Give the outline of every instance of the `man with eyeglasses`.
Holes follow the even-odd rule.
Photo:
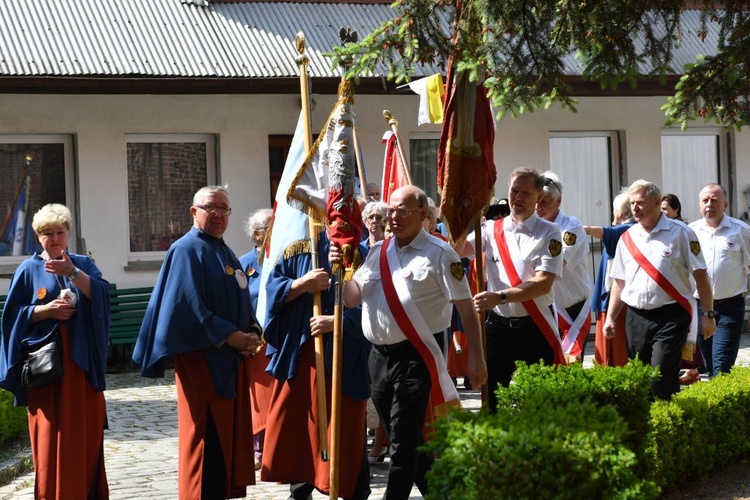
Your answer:
[[[555,281],[553,288],[554,303],[558,318],[558,325],[561,332],[564,353],[572,358],[582,361],[585,348],[591,326],[591,298],[593,286],[589,271],[586,267],[589,250],[589,241],[580,220],[564,213],[560,209],[562,198],[562,183],[554,172],[548,171],[543,174],[545,179],[542,197],[537,204],[536,211],[538,216],[556,224],[561,229],[563,246],[562,250],[563,268],[561,279]]]
[[[350,307],[362,304],[362,324],[365,337],[374,344],[369,359],[372,399],[391,442],[390,469],[385,499],[407,499],[414,483],[424,495],[427,486],[425,475],[434,460],[431,456],[417,449],[423,444],[423,425],[430,394],[439,411],[447,405],[459,404],[458,395],[448,373],[437,339],[450,324],[453,303],[457,306],[469,340],[469,358],[467,372],[473,386],[479,388],[486,380],[487,369],[484,359],[477,317],[472,308],[469,286],[459,257],[448,244],[426,233],[422,226],[428,210],[427,195],[415,186],[404,186],[391,193],[388,209],[393,238],[375,243],[365,261],[355,274],[354,279],[345,283],[344,296],[346,305]],[[341,250],[332,244],[329,256],[332,263],[341,261]]]
[[[535,168],[519,167],[512,172],[509,183],[510,216],[497,220],[488,220],[483,224],[481,245],[485,256],[487,275],[487,290],[474,296],[474,306],[477,312],[489,311],[486,320],[486,337],[490,412],[496,411],[497,403],[495,391],[499,384],[506,387],[510,384],[517,360],[532,364],[541,360],[548,364],[565,362],[552,310],[554,281],[562,272],[562,252],[561,233],[557,226],[537,215],[536,207],[543,194],[544,178]],[[462,250],[462,256],[473,257],[475,241],[473,231]]]
[[[174,362],[178,399],[178,491],[180,498],[233,498],[246,496],[246,486],[255,484],[249,382],[249,358],[261,345],[261,331],[251,307],[246,275],[238,259],[222,238],[228,224],[231,211],[227,189],[220,186],[207,186],[197,191],[190,207],[194,226],[169,248],[153,291],[134,351],[133,359],[142,366],[141,372],[144,377],[163,377],[165,365],[171,358]]]

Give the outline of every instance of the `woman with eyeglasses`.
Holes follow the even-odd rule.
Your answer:
[[[32,226],[43,249],[19,265],[13,277],[2,317],[2,341],[0,345],[0,386],[14,394],[16,406],[28,406],[28,423],[35,474],[34,498],[64,499],[73,498],[103,499],[109,496],[104,459],[103,432],[106,424],[105,387],[105,373],[110,321],[109,284],[89,256],[69,253],[67,249],[72,222],[71,210],[60,204],[47,204],[33,216]],[[22,381],[24,353],[57,336],[62,346],[62,376],[42,386],[26,386]]]
[[[254,449],[255,453],[254,462],[255,470],[259,470],[261,466],[266,424],[267,410],[270,402],[273,379],[265,370],[269,361],[265,355],[266,347],[265,342],[259,352],[250,359],[251,391],[251,403]],[[253,247],[251,251],[238,258],[247,277],[252,308],[256,312],[260,285],[261,266],[258,260],[259,255],[263,250],[264,241],[266,237],[273,213],[272,209],[258,209],[250,215],[245,225],[245,231],[248,236]]]
[[[384,239],[389,214],[387,205],[378,201],[372,201],[366,204],[362,212],[362,218],[369,235],[368,239],[364,243],[369,249],[375,243]]]

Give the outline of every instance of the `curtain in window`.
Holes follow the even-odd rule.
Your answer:
[[[719,135],[662,135],[661,139],[662,157],[662,194],[673,193],[680,199],[683,219],[687,222],[693,222],[701,217],[699,207],[699,191],[706,183],[719,181]]]

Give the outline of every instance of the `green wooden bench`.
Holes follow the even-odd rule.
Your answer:
[[[119,288],[114,284],[110,284],[110,308],[111,316],[110,345],[122,345],[135,344],[147,307],[153,288],[154,287],[127,288]]]

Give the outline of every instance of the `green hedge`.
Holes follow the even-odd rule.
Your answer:
[[[647,453],[654,464],[654,474],[660,485],[666,490],[670,490],[681,484],[686,477],[697,478],[705,475],[712,469],[735,461],[739,458],[750,456],[750,367],[735,367],[731,374],[718,376],[707,383],[695,384],[677,394],[668,402],[659,401],[652,405]]]
[[[640,479],[645,468],[636,452],[645,448],[649,406],[649,390],[654,370],[639,363],[632,363],[623,369],[599,368],[584,371],[580,364],[558,368],[540,365],[520,366],[510,387],[497,389],[499,409],[496,415],[458,411],[437,422],[435,433],[428,447],[438,458],[428,476],[430,488],[428,497],[437,499],[530,498],[630,498],[649,499],[658,496],[658,489],[650,478]]]
[[[731,374],[720,376],[706,383],[695,384],[678,393],[668,402],[650,400],[651,381],[659,372],[632,360],[627,366],[620,368],[597,367],[585,370],[578,364],[566,367],[518,366],[511,387],[497,389],[499,409],[496,415],[458,410],[437,421],[432,439],[427,447],[438,459],[428,475],[430,489],[428,498],[442,499],[529,498],[629,498],[650,499],[684,484],[685,478],[695,479],[717,467],[750,456],[750,367],[735,367]]]
[[[4,389],[0,389],[0,445],[10,438],[14,438],[28,431],[27,407],[15,407],[13,404],[13,395]]]

